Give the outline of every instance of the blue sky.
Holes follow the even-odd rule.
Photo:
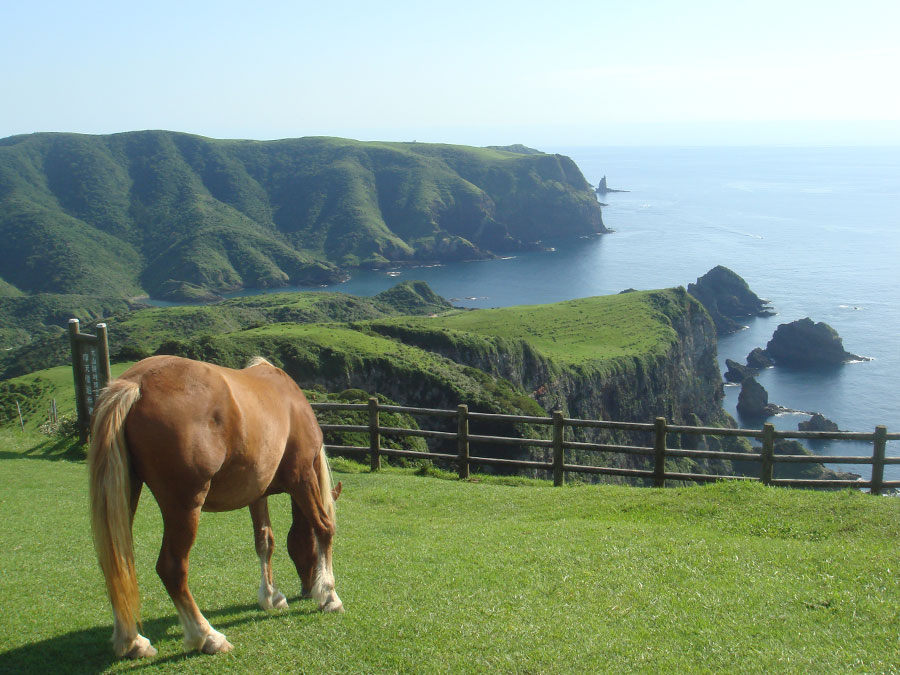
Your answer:
[[[293,2],[49,2],[4,2],[0,57],[4,66],[4,102],[0,107],[0,137],[38,131],[105,133],[152,128],[185,131],[215,137],[267,139],[311,135],[331,135],[367,139],[438,141],[477,144],[581,145],[676,144],[900,144],[900,2],[875,0],[833,1],[596,1],[423,3],[419,1],[321,3]]]

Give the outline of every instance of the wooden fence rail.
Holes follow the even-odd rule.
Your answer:
[[[886,441],[900,439],[900,433],[888,433],[885,426],[876,426],[874,433],[778,431],[768,422],[761,430],[673,425],[660,416],[652,423],[633,423],[567,418],[558,410],[546,417],[470,412],[464,403],[452,410],[411,407],[380,404],[377,398],[371,397],[367,404],[335,403],[311,403],[315,411],[354,411],[368,414],[368,425],[321,424],[323,431],[368,433],[369,446],[325,446],[329,451],[358,456],[369,456],[371,470],[379,470],[382,457],[422,458],[456,463],[461,479],[469,478],[471,465],[478,465],[545,470],[552,473],[555,486],[563,485],[565,473],[579,473],[648,479],[657,487],[664,487],[667,480],[689,481],[758,480],[766,484],[796,487],[839,487],[868,488],[872,494],[881,494],[886,490],[900,487],[900,481],[884,481],[884,466],[900,464],[900,457],[886,456]],[[781,463],[815,463],[866,464],[872,467],[871,480],[807,479],[774,478],[775,465]],[[871,442],[874,449],[870,456],[775,455],[775,442],[780,439],[850,440]],[[761,469],[758,476],[743,476],[674,472],[666,469],[666,459],[681,458],[758,461]],[[672,448],[667,447],[668,434],[753,438],[761,441],[761,451],[750,453]],[[654,438],[653,447],[565,441],[566,429],[577,427],[646,432]],[[652,459],[652,470],[567,464],[565,460],[566,450],[594,451],[622,454],[644,455]],[[471,434],[470,422],[519,423],[552,426],[551,439],[541,439]],[[471,444],[550,448],[553,461],[517,460],[471,455]],[[381,412],[450,419],[456,419],[456,432],[380,426]],[[423,452],[381,447],[383,435],[431,438],[456,441],[457,453]]]

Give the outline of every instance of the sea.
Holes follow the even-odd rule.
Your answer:
[[[755,293],[770,302],[776,315],[749,320],[745,329],[719,339],[718,356],[723,373],[726,357],[742,363],[753,348],[765,346],[778,325],[806,317],[831,325],[842,337],[846,351],[872,359],[814,372],[771,367],[758,375],[773,404],[800,411],[821,413],[847,431],[873,431],[876,425],[886,425],[889,431],[900,431],[900,148],[852,147],[583,147],[541,148],[571,157],[594,186],[606,175],[609,187],[623,190],[602,195],[604,224],[614,233],[589,238],[547,243],[554,251],[524,253],[500,259],[426,267],[357,271],[348,281],[326,289],[373,296],[402,280],[424,280],[439,294],[464,307],[491,307],[546,303],[636,289],[686,286],[716,265],[724,265],[743,277]],[[817,442],[809,448],[822,455],[871,455],[871,444],[860,442]],[[758,428],[759,422],[742,420],[736,409],[739,387],[726,385],[724,407],[742,426]],[[793,430],[810,415],[790,412],[770,419],[779,430]],[[869,475],[867,466],[830,464],[832,468]],[[885,479],[900,480],[900,465],[888,465]],[[900,441],[888,443],[888,455],[900,455]]]

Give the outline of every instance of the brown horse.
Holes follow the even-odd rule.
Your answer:
[[[257,600],[264,610],[287,607],[286,598],[273,585],[271,562],[274,540],[267,507],[268,495],[287,492],[291,496],[293,523],[288,536],[288,550],[300,576],[303,597],[313,596],[322,611],[342,611],[342,604],[334,590],[332,543],[335,530],[334,501],[340,493],[340,484],[333,490],[320,428],[304,394],[289,376],[258,356],[242,371],[171,356],[156,356],[137,363],[103,390],[95,409],[88,462],[94,542],[114,614],[113,646],[116,655],[137,658],[156,654],[148,639],[138,633],[139,599],[133,556],[132,525],[142,486],[146,484],[158,502],[165,527],[156,569],[175,605],[184,633],[185,648],[210,654],[230,650],[233,646],[201,614],[187,586],[189,552],[195,539],[201,511],[226,511],[249,506],[262,578]]]

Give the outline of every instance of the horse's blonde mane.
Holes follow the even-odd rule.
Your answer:
[[[269,361],[261,356],[258,355],[251,358],[249,362],[247,363],[246,368],[248,368],[263,364],[271,366],[274,365]]]

